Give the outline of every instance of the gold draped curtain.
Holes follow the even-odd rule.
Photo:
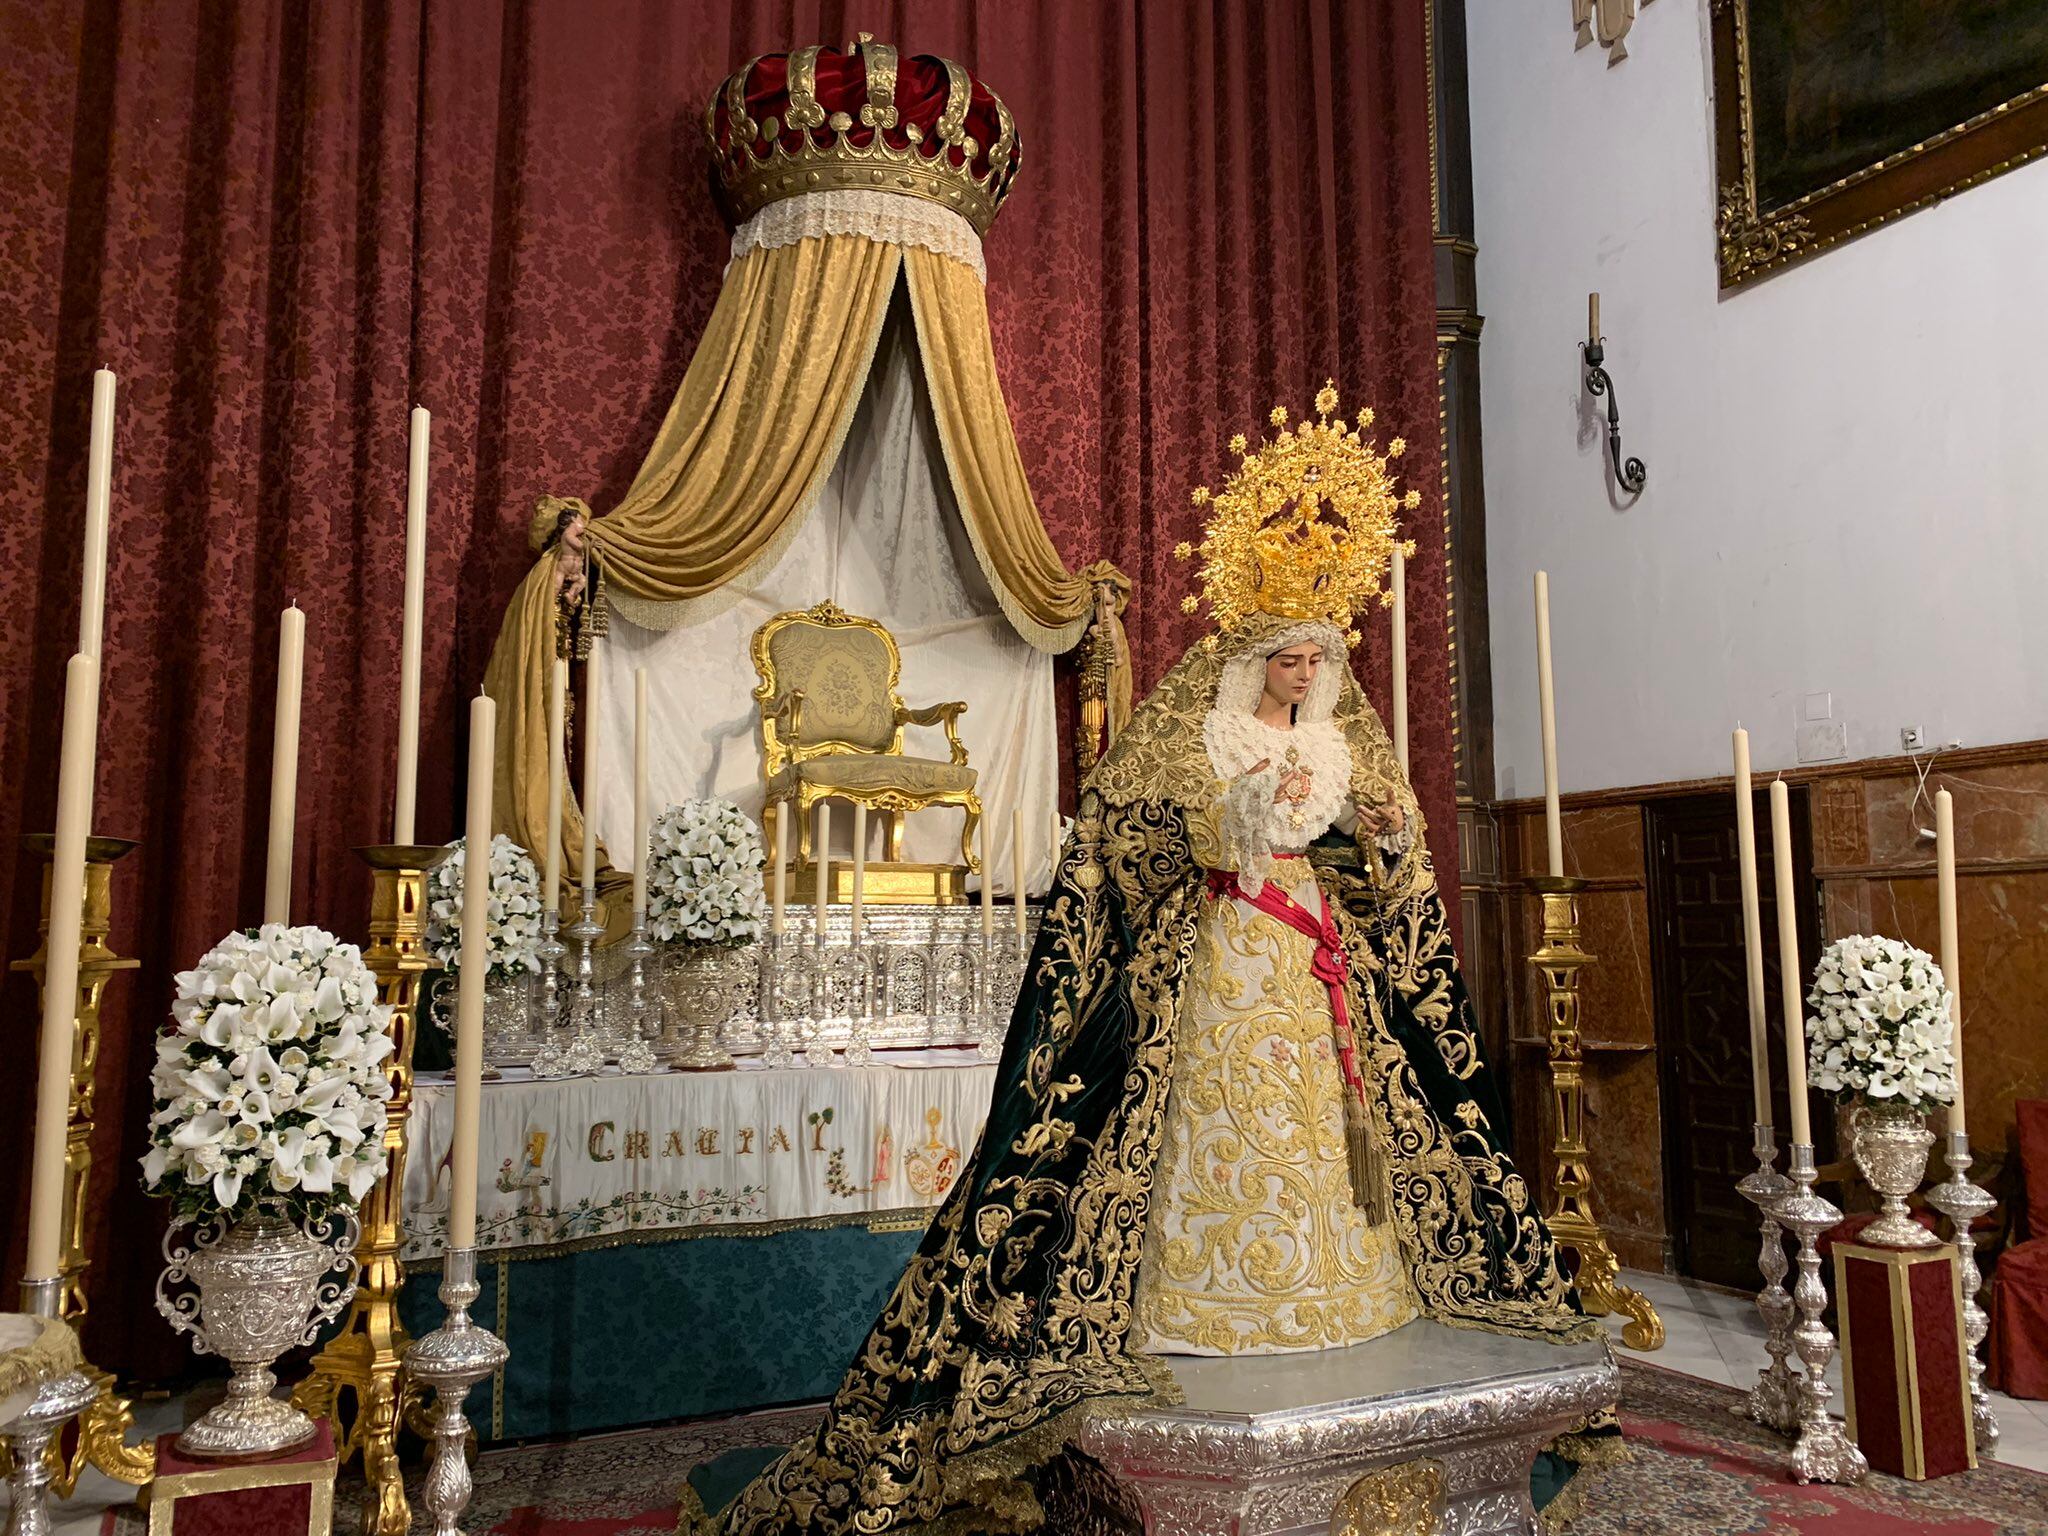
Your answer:
[[[787,548],[835,461],[861,394],[899,272],[907,277],[925,370],[953,489],[977,556],[1012,624],[1040,650],[1069,650],[1099,616],[1109,718],[1117,728],[1130,711],[1130,668],[1120,618],[1129,582],[1106,562],[1070,573],[1047,536],[1025,477],[997,379],[982,285],[972,270],[950,257],[848,233],[752,249],[732,264],[702,339],[643,465],[618,506],[589,522],[588,545],[613,600],[638,622],[673,622],[717,590],[773,563]],[[483,683],[499,710],[495,828],[538,853],[547,824],[547,678],[555,650],[556,609],[549,552],[527,573],[508,607]],[[563,812],[564,869],[580,879],[581,817],[572,790]]]

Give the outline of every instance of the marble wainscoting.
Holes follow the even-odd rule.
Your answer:
[[[1919,793],[1916,775],[1903,758],[1863,764],[1861,773],[1830,778],[1815,785],[1813,801],[1815,875],[1823,887],[1826,936],[1868,931],[1895,937],[1939,953],[1933,840],[1918,833],[1933,826],[1932,794],[1947,787],[1954,800],[1957,849],[1962,1041],[1968,1122],[1982,1182],[2011,1149],[2015,1099],[2048,1097],[2048,880],[2048,742],[1942,756]]]
[[[1954,795],[1958,851],[1964,1059],[1977,1180],[2002,1196],[2016,1099],[2048,1096],[2048,740],[1941,754],[1920,791],[1913,763],[1902,755],[1786,772],[1787,782],[1807,785],[1814,878],[1821,891],[1823,939],[1861,931],[1890,935],[1938,952],[1933,852],[1931,796],[1943,786]],[[1585,947],[1599,959],[1583,976],[1583,1019],[1587,1037],[1587,1132],[1599,1211],[1623,1264],[1656,1273],[1670,1268],[1649,882],[1645,809],[1660,800],[1733,790],[1724,777],[1567,795],[1562,804],[1566,871],[1589,882],[1582,903]],[[1489,808],[1499,827],[1499,871],[1481,898],[1499,902],[1506,953],[1480,972],[1499,989],[1479,1007],[1503,1014],[1518,1159],[1549,1185],[1553,1126],[1544,1049],[1544,993],[1526,958],[1539,942],[1540,904],[1524,882],[1544,867],[1542,803],[1518,799]]]

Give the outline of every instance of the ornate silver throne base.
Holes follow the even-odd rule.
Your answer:
[[[1105,1467],[1142,1509],[1148,1536],[1301,1536],[1328,1533],[1347,1491],[1374,1470],[1428,1459],[1441,1467],[1445,1536],[1531,1536],[1540,1529],[1529,1495],[1529,1475],[1541,1447],[1589,1412],[1613,1405],[1619,1394],[1619,1373],[1605,1341],[1560,1346],[1418,1321],[1370,1343],[1333,1351],[1233,1358],[1167,1357],[1187,1400],[1181,1406],[1114,1413],[1087,1420],[1076,1443]]]

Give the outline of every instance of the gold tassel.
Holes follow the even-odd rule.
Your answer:
[[[1369,1115],[1357,1097],[1347,1091],[1345,1098],[1347,1161],[1355,1204],[1366,1213],[1369,1222],[1377,1226],[1388,1219],[1385,1207],[1383,1170]]]

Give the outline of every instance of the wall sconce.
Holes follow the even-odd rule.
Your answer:
[[[1628,492],[1639,495],[1646,482],[1646,466],[1638,457],[1622,455],[1618,405],[1611,378],[1604,368],[1604,349],[1599,316],[1599,294],[1594,292],[1589,295],[1588,339],[1582,346],[1586,375],[1586,389],[1597,398],[1605,396],[1607,403],[1607,433],[1610,456],[1617,481]]]

